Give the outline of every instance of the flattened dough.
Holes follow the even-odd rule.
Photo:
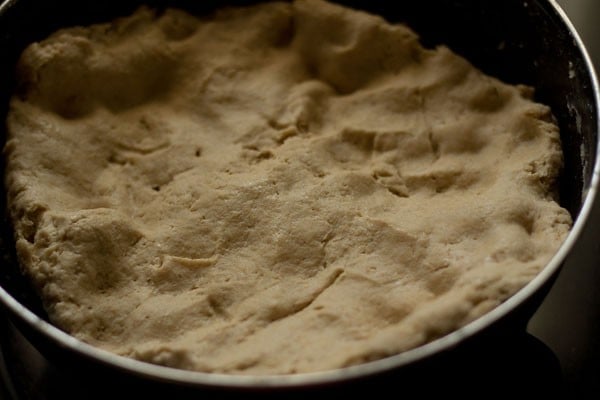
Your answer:
[[[7,144],[9,202],[22,266],[39,291],[52,322],[79,339],[121,355],[177,368],[235,374],[284,374],[333,369],[396,354],[447,334],[489,311],[531,280],[550,259],[571,227],[570,215],[555,202],[554,189],[562,161],[559,133],[548,107],[531,101],[531,88],[508,85],[484,74],[445,47],[425,50],[409,27],[385,23],[384,19],[317,0],[301,0],[222,10],[202,19],[172,8],[161,14],[146,8],[108,24],[65,29],[26,49],[19,64],[20,92],[13,97],[8,123],[10,138]]]

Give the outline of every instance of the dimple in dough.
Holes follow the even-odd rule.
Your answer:
[[[562,161],[559,133],[548,107],[531,101],[531,88],[508,85],[484,74],[444,46],[425,50],[409,27],[387,23],[382,18],[317,0],[300,0],[221,10],[202,19],[172,8],[161,14],[146,8],[108,24],[65,29],[26,49],[19,63],[20,91],[12,98],[6,147],[9,202],[22,267],[39,291],[52,322],[83,341],[121,355],[176,368],[234,374],[287,374],[333,369],[394,355],[440,337],[488,312],[531,280],[552,257],[570,228],[570,215],[555,202],[555,183]]]

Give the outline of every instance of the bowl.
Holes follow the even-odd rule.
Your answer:
[[[37,297],[21,274],[16,260],[12,231],[8,218],[4,217],[0,250],[3,262],[0,278],[0,300],[14,327],[46,357],[99,390],[112,390],[102,383],[111,380],[136,390],[195,396],[199,394],[259,396],[322,393],[352,393],[391,380],[403,385],[423,381],[418,379],[458,366],[462,355],[482,344],[507,343],[516,333],[523,332],[528,321],[541,303],[581,233],[595,198],[598,184],[598,116],[599,94],[597,82],[589,57],[577,33],[560,7],[552,0],[508,0],[500,2],[484,2],[472,0],[427,0],[400,2],[355,0],[339,3],[381,15],[389,21],[406,23],[418,33],[426,47],[444,44],[473,63],[477,68],[508,83],[529,85],[536,88],[536,100],[551,106],[560,128],[565,164],[560,181],[560,202],[572,215],[574,222],[572,230],[552,259],[532,281],[495,309],[460,329],[427,344],[391,357],[337,370],[295,375],[251,376],[212,374],[179,370],[145,363],[114,355],[81,342],[50,324]],[[80,2],[72,0],[8,0],[0,4],[0,69],[0,107],[2,118],[6,118],[9,98],[15,87],[14,70],[18,56],[29,43],[42,39],[58,28],[106,21],[132,12],[142,3],[132,0],[93,2]],[[149,0],[144,3],[154,7],[177,6],[197,14],[205,14],[223,5],[247,5],[253,1],[176,1]],[[7,136],[3,129],[2,140]]]

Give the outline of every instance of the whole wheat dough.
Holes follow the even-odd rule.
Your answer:
[[[39,291],[52,322],[79,339],[121,355],[177,368],[237,374],[287,374],[338,368],[402,352],[453,331],[492,309],[532,279],[550,259],[571,227],[570,215],[555,202],[555,183],[562,161],[559,134],[548,107],[531,101],[532,89],[508,85],[484,74],[445,47],[425,50],[408,27],[388,24],[381,18],[316,0],[301,0],[224,10],[200,19],[172,8],[161,14],[146,8],[108,24],[62,30],[26,49],[19,64],[20,92],[13,98],[8,123],[10,138],[7,144],[9,202],[22,266]]]

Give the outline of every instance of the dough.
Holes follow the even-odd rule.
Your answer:
[[[18,253],[24,270],[39,291],[52,323],[83,341],[121,355],[176,368],[234,374],[291,374],[339,368],[396,354],[445,335],[493,309],[533,278],[552,257],[570,228],[570,215],[556,203],[556,179],[563,162],[559,134],[549,107],[533,102],[531,88],[508,85],[484,74],[444,46],[425,50],[409,27],[387,24],[382,18],[318,0],[299,0],[220,10],[210,17],[197,18],[174,8],[161,13],[145,8],[111,23],[65,29],[26,49],[17,68],[21,84],[10,105],[6,179]]]

